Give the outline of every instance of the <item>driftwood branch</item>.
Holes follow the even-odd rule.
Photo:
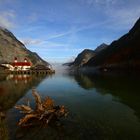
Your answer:
[[[35,119],[39,121],[42,121],[46,123],[47,124],[53,120],[54,120],[55,117],[55,120],[65,116],[67,116],[68,112],[64,106],[55,106],[54,102],[50,97],[46,97],[44,101],[42,101],[40,96],[36,90],[34,88],[32,91],[32,94],[34,97],[36,105],[35,109],[32,109],[29,104],[29,103],[28,101],[28,105],[18,105],[14,107],[19,110],[20,110],[20,112],[25,114],[25,116],[21,119],[20,120],[18,124],[20,126],[24,126],[28,125],[28,123]]]

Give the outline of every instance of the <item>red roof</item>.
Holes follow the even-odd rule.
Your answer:
[[[31,63],[29,62],[14,62],[13,61],[12,66],[31,66]]]

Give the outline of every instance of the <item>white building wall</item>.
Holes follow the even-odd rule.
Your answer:
[[[24,70],[28,70],[32,67],[30,66],[15,66],[15,67],[10,64],[1,64],[6,67],[11,71],[17,70],[17,71],[21,70],[26,71]]]
[[[9,68],[10,71],[14,71],[14,67],[10,64],[0,64],[2,65],[8,68]]]

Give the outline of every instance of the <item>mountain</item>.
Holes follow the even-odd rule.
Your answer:
[[[85,63],[92,57],[94,56],[95,52],[94,51],[89,49],[86,49],[84,50],[79,54],[78,55],[74,61],[73,64],[73,66],[81,66]]]
[[[79,54],[78,55],[74,61],[74,62],[64,64],[64,65],[71,66],[77,66],[75,67],[79,66],[77,67],[84,65],[86,63],[93,57],[98,53],[103,50],[108,46],[108,45],[104,43],[99,46],[94,50],[86,49],[84,50]]]
[[[106,49],[108,45],[104,43],[103,43],[97,47],[94,51],[96,52],[96,54],[105,49],[105,47]]]
[[[105,68],[103,67],[110,68],[130,68],[135,69],[140,68],[140,18],[139,18],[131,30],[126,34],[119,39],[115,41],[114,40],[111,44],[101,51],[94,57],[89,60],[84,66],[91,66],[101,68]]]
[[[40,64],[46,65],[50,65],[50,64],[39,57],[37,53],[32,52],[26,48],[24,44],[17,39],[11,32],[4,28],[0,27],[0,63],[6,62],[10,62],[14,60],[15,57],[19,58],[18,59],[18,61],[23,61],[25,57],[26,59],[27,57],[28,61],[32,62],[33,65]]]

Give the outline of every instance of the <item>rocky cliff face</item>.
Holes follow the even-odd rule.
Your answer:
[[[86,49],[84,50],[79,54],[78,55],[73,63],[68,63],[71,67],[71,65],[75,66],[79,66],[77,67],[82,66],[85,64],[92,58],[95,56],[96,56],[96,54],[105,49],[108,45],[104,43],[99,46],[94,50]]]
[[[119,39],[113,42],[107,47],[103,50],[99,52],[96,56],[90,59],[85,65],[85,66],[102,67],[112,67],[116,68],[120,67],[131,68],[140,68],[140,19],[138,19],[138,20],[135,24],[133,28],[126,34]]]
[[[107,48],[108,45],[104,43],[103,43],[100,45],[94,50],[96,54]]]
[[[34,65],[38,64],[49,65],[49,63],[40,58],[36,53],[32,52],[26,48],[24,44],[21,42],[9,31],[8,30],[1,27],[0,28],[0,63],[6,62],[10,62],[14,60],[14,57],[17,57],[18,59],[18,61],[23,61],[25,57],[26,58]]]
[[[84,50],[79,54],[78,55],[73,63],[74,66],[82,66],[84,64],[91,58],[95,55],[95,52],[92,50],[86,49]]]

